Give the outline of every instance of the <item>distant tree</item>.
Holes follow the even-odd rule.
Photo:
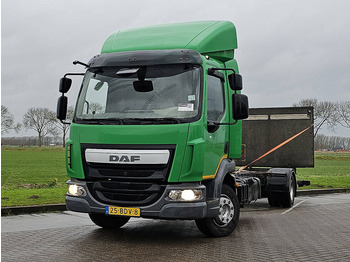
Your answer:
[[[320,134],[318,134],[315,138],[315,149],[317,150],[324,149],[328,150],[343,149],[350,150],[350,138],[348,137],[328,136]]]
[[[91,103],[89,107],[89,109],[90,113],[95,114],[103,113],[105,112],[105,108],[99,103]]]
[[[60,133],[58,129],[55,127],[53,128],[52,128],[50,132],[49,132],[51,136],[52,137],[50,137],[45,141],[49,141],[49,144],[47,145],[52,144],[56,144],[57,138],[59,137],[59,133]],[[53,126],[55,126],[56,119],[53,119]]]
[[[55,124],[62,133],[62,139],[63,147],[65,147],[66,137],[68,133],[70,128],[70,124],[64,123],[63,123],[59,120],[55,118],[54,123],[55,121]],[[66,117],[67,121],[65,122],[71,122],[73,118],[74,113],[74,109],[73,106],[69,106],[67,110],[67,115]]]
[[[312,106],[314,109],[314,136],[315,138],[317,134],[321,127],[325,124],[330,129],[334,131],[334,127],[337,123],[338,116],[337,118],[336,104],[328,101],[322,102],[318,102],[317,99],[304,99],[297,103],[292,106],[299,107],[307,107]]]
[[[337,122],[342,126],[348,128],[350,128],[350,101],[341,101],[343,102],[338,102],[336,105],[336,107],[338,114]]]
[[[6,106],[1,105],[1,134],[3,134],[7,133],[11,130],[15,130],[17,132],[20,130],[21,126],[21,124],[17,123],[16,125],[14,122],[14,116],[11,114]]]
[[[55,113],[47,108],[41,108],[31,107],[25,114],[23,118],[23,123],[26,128],[29,129],[35,130],[38,134],[38,146],[41,147],[43,140],[43,139],[47,134],[51,133],[51,134],[55,132],[55,128],[53,119],[55,118]]]

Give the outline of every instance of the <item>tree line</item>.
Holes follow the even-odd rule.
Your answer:
[[[34,130],[37,134],[37,144],[40,148],[45,137],[55,137],[53,138],[61,137],[63,146],[64,146],[70,125],[59,121],[56,117],[56,113],[46,108],[31,107],[24,115],[21,123],[15,123],[13,114],[11,114],[6,106],[1,105],[1,135],[5,134],[12,130],[18,131],[22,128]],[[334,131],[336,126],[342,126],[346,128],[350,128],[350,101],[333,102],[325,101],[320,102],[316,99],[310,98],[308,99],[304,99],[292,106],[298,107],[308,107],[310,106],[314,108],[314,133],[315,141],[322,141],[319,145],[325,145],[332,144],[332,148],[339,142],[339,145],[348,145],[344,142],[340,143],[339,138],[330,138],[326,141],[338,141],[336,142],[325,142],[324,136],[317,136],[319,131],[322,126],[327,126],[329,129]],[[67,111],[67,119],[72,121],[74,109],[70,106]],[[330,148],[328,145],[324,148]]]
[[[350,139],[349,137],[329,136],[318,134],[315,138],[314,142],[314,146],[315,150],[334,150],[332,151],[341,150],[350,150]]]
[[[62,143],[64,147],[66,139],[69,129],[70,125],[66,123],[63,123],[56,118],[56,113],[52,111],[47,108],[43,108],[33,107],[26,112],[23,117],[22,123],[14,123],[14,117],[9,111],[7,107],[1,105],[1,135],[5,134],[12,130],[18,132],[21,128],[30,129],[36,131],[37,135],[37,145],[41,147],[45,138],[47,143],[48,137],[51,140],[57,140],[58,137],[62,137]],[[72,121],[74,110],[72,106],[69,106],[67,112],[67,119]],[[26,142],[21,144],[27,144]]]
[[[4,137],[0,140],[2,145],[7,145],[24,147],[37,146],[38,144],[38,137],[36,136],[24,136],[20,137]],[[43,146],[62,145],[62,138],[58,136],[46,136],[42,138],[41,145]]]

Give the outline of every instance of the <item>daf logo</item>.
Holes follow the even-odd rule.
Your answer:
[[[131,157],[124,155],[119,156],[117,155],[110,155],[109,157],[109,161],[112,162],[131,162],[140,161],[140,156],[129,156]]]

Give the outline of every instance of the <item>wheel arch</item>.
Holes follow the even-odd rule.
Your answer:
[[[216,199],[220,198],[222,185],[225,184],[231,185],[234,190],[237,194],[235,185],[236,181],[234,176],[229,173],[235,170],[235,164],[234,160],[230,159],[223,159],[221,162],[216,174],[215,178],[212,180],[204,180],[203,183],[206,187],[206,193],[207,199]]]

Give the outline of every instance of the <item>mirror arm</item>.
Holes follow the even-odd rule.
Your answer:
[[[215,71],[218,70],[229,71],[233,71],[235,73],[237,72],[232,68],[209,68],[208,71],[209,74],[211,74]]]
[[[64,76],[65,79],[67,77],[65,76],[72,75],[79,75],[83,76],[86,74],[84,73],[66,73]]]
[[[71,122],[66,122],[62,120],[59,121],[63,124],[71,125]]]
[[[210,121],[208,121],[208,125],[216,126],[225,125],[233,125],[237,123],[239,121],[237,120],[233,121],[235,122],[229,123],[222,123]]]
[[[90,66],[86,64],[77,60],[76,60],[74,61],[73,62],[74,65],[79,64],[84,66],[88,68]]]
[[[229,123],[218,123],[218,125],[233,125],[237,123],[239,121],[237,120],[233,121],[235,122]]]

